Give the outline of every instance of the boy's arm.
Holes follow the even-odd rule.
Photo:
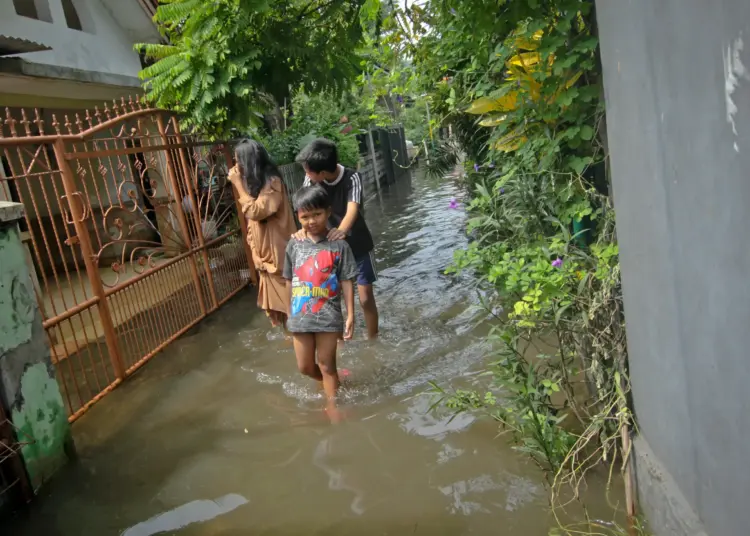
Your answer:
[[[293,242],[290,241],[287,245],[282,274],[283,278],[286,279],[286,300],[287,316],[291,318],[292,285],[293,273],[293,263],[294,247]]]
[[[344,236],[329,237],[329,239],[343,239],[351,230],[358,216],[361,202],[362,202],[362,184],[358,173],[353,173],[349,179],[348,188],[348,200],[346,213],[337,229],[342,232]]]
[[[341,282],[346,306],[347,314],[345,325],[344,339],[348,340],[353,337],[354,315],[354,288],[353,280],[345,280]]]
[[[359,213],[359,202],[348,201],[347,206],[347,211],[338,228],[341,231],[346,235],[350,232],[356,220]]]
[[[291,319],[292,313],[291,305],[292,299],[292,284],[291,280],[286,280],[286,299],[287,317]]]

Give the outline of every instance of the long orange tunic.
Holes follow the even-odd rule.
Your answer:
[[[252,251],[253,261],[259,276],[258,306],[264,310],[275,324],[282,320],[288,309],[286,283],[282,275],[286,246],[290,238],[297,230],[287,192],[280,178],[273,178],[263,188],[256,199],[246,195],[240,196],[240,203],[247,222],[247,239]]]

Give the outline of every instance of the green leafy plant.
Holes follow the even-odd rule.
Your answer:
[[[409,106],[404,107],[403,111],[398,119],[403,125],[406,138],[418,146],[424,141],[430,143],[429,127],[426,110],[426,103],[418,99]]]
[[[291,101],[292,112],[287,130],[258,136],[279,165],[292,162],[302,147],[317,137],[324,137],[336,142],[339,153],[339,159],[345,166],[356,167],[359,157],[359,150],[356,135],[359,131],[352,125],[352,118],[359,112],[349,99],[326,92],[309,94],[302,88],[295,93]]]
[[[229,136],[233,128],[244,131],[253,124],[258,124],[264,112],[289,96],[289,88],[305,83],[317,90],[328,90],[340,93],[359,73],[359,60],[356,50],[362,36],[358,13],[365,0],[351,2],[320,0],[212,0],[161,0],[154,19],[168,44],[139,44],[134,48],[155,62],[141,72],[147,99],[157,106],[180,112],[185,127],[198,128],[214,136]]]
[[[601,77],[593,0],[520,0],[456,2],[448,0],[395,9],[400,15],[378,12],[389,19],[374,27],[389,29],[380,35],[370,25],[372,43],[396,43],[389,57],[375,47],[373,73],[383,66],[381,58],[389,59],[389,72],[380,76],[382,92],[395,81],[430,99],[431,110],[440,123],[453,126],[454,140],[435,146],[431,168],[444,175],[463,160],[465,185],[470,194],[468,232],[473,241],[466,250],[457,252],[452,272],[471,270],[482,284],[487,311],[495,313],[495,325],[490,335],[497,353],[487,370],[493,381],[488,390],[447,392],[435,385],[442,401],[455,411],[481,412],[500,422],[515,446],[547,472],[555,512],[577,493],[589,472],[599,466],[619,469],[629,490],[629,434],[635,424],[628,403],[629,390],[624,323],[614,214],[608,194]],[[560,522],[559,534],[624,534],[622,527],[566,526]],[[625,497],[631,527],[636,527],[632,499]],[[396,75],[393,69],[406,64],[410,68]]]

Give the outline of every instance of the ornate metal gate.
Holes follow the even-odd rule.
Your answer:
[[[0,199],[22,202],[27,212],[22,227],[46,331],[71,421],[79,416],[153,356],[247,285],[255,276],[246,243],[244,218],[237,210],[235,194],[226,179],[232,159],[228,145],[203,141],[197,136],[180,133],[176,117],[132,99],[81,113],[15,110],[7,109],[0,133],[3,167],[0,177]]]

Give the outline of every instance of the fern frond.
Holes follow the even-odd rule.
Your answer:
[[[198,97],[200,93],[201,89],[202,81],[200,76],[194,76],[189,92],[185,101],[186,104],[192,104]]]
[[[220,21],[218,17],[215,16],[211,17],[205,18],[198,21],[194,29],[194,38],[198,40],[202,40],[210,36],[210,35],[216,28]]]
[[[173,0],[170,2],[161,2],[157,8],[154,18],[154,23],[167,25],[181,22],[188,18],[192,12],[201,6],[202,0]]]
[[[164,58],[143,70],[139,74],[140,79],[147,79],[164,74],[178,66],[182,62],[186,61],[181,52]]]
[[[142,52],[149,59],[159,60],[173,55],[180,51],[178,47],[171,45],[144,43],[139,43],[134,45],[134,50],[137,52]]]
[[[192,69],[187,68],[174,79],[172,83],[176,87],[182,87],[186,83],[192,78],[194,74]]]

